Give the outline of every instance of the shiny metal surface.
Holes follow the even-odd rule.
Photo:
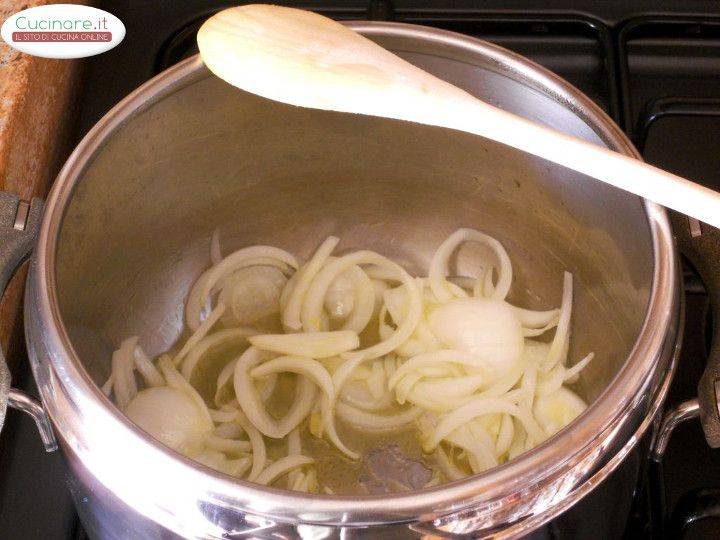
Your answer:
[[[695,398],[690,400],[680,403],[664,414],[659,430],[651,448],[651,455],[654,460],[658,461],[662,461],[664,455],[671,436],[675,428],[680,424],[688,420],[699,418],[700,412],[699,400]]]
[[[21,411],[32,417],[37,427],[40,438],[47,452],[54,452],[58,447],[49,418],[42,406],[38,401],[19,390],[11,388],[8,394],[8,406]]]
[[[663,209],[536,158],[467,134],[394,121],[293,108],[244,94],[211,77],[195,57],[167,71],[133,93],[97,124],[69,159],[50,196],[26,299],[28,341],[36,378],[81,491],[92,497],[80,513],[99,535],[111,534],[114,518],[118,536],[153,537],[161,527],[185,536],[214,538],[254,530],[261,536],[288,529],[302,535],[376,534],[420,534],[424,531],[514,536],[528,532],[571,505],[614,469],[647,428],[667,389],[677,331],[678,293],[674,248],[667,218]],[[139,332],[144,348],[155,354],[179,336],[184,294],[206,264],[209,235],[219,226],[226,249],[262,242],[289,249],[304,258],[329,233],[341,237],[341,248],[371,247],[417,271],[424,270],[433,250],[445,235],[460,226],[474,226],[499,238],[507,246],[517,272],[512,299],[535,308],[558,304],[562,269],[571,270],[577,278],[572,354],[594,349],[597,357],[578,385],[592,405],[571,426],[511,463],[461,481],[413,493],[371,497],[309,496],[237,482],[187,460],[147,438],[121,415],[96,387],[109,371],[110,351],[126,336]],[[389,23],[352,23],[353,27],[411,61],[496,105],[631,155],[638,155],[616,126],[585,97],[546,71],[496,46],[443,31]],[[458,266],[472,265],[472,252],[459,259]]]
[[[698,273],[709,298],[709,307],[712,317],[712,339],[704,371],[698,383],[697,394],[700,421],[706,440],[711,448],[720,448],[720,230],[705,224],[694,223],[685,216],[672,212],[671,219],[677,244]]]
[[[21,264],[26,261],[32,249],[39,229],[42,210],[42,201],[36,198],[31,203],[22,200],[14,194],[0,192],[0,297],[4,293],[8,283]],[[49,452],[57,449],[49,419],[39,403],[21,391],[11,387],[11,374],[6,362],[4,352],[0,347],[0,430],[3,426],[8,406],[29,414],[35,421],[45,448]]]

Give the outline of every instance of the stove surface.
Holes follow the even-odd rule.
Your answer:
[[[720,9],[715,1],[676,2],[626,1],[545,1],[539,9],[536,2],[512,1],[387,1],[345,1],[286,4],[313,9],[338,19],[382,19],[429,25],[489,40],[523,55],[559,74],[591,97],[626,131],[648,162],[720,189]],[[117,49],[87,60],[76,134],[78,139],[121,98],[163,69],[196,52],[193,36],[204,19],[227,3],[194,0],[142,2],[127,0],[95,3],[121,18],[128,30],[125,40]],[[59,455],[45,455],[30,418],[11,412],[0,440],[0,537],[57,540],[84,537],[65,485],[66,470]],[[658,538],[666,525],[676,531],[675,537],[707,539],[720,537],[720,451],[707,448],[699,421],[691,421],[678,427],[670,442],[664,466],[667,512],[663,517],[653,512],[646,493],[655,489],[653,471],[643,467],[643,481],[638,488],[630,518],[617,537]],[[684,261],[686,319],[681,358],[667,403],[668,407],[695,396],[697,383],[708,358],[710,319],[707,293],[693,268]],[[540,531],[540,538],[580,538],[582,529],[569,524],[554,523]],[[14,378],[24,390],[37,394],[30,373],[17,373]]]

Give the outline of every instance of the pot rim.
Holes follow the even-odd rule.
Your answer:
[[[142,110],[177,90],[209,75],[201,60],[197,55],[169,68],[141,86],[113,107],[88,133],[78,145],[59,174],[48,198],[39,236],[33,278],[36,291],[38,324],[49,344],[50,361],[64,388],[76,402],[102,412],[105,421],[121,432],[128,442],[163,454],[177,465],[185,478],[197,482],[198,489],[212,496],[212,500],[288,521],[301,521],[349,526],[409,521],[434,517],[503,498],[510,494],[566,473],[572,457],[601,446],[617,435],[618,429],[635,409],[655,378],[665,338],[672,324],[677,283],[674,246],[669,222],[664,208],[646,200],[644,205],[653,247],[653,281],[644,323],[628,358],[607,388],[572,424],[538,446],[507,463],[465,479],[409,493],[378,496],[337,496],[302,494],[263,486],[231,478],[184,457],[148,437],[116,408],[89,377],[71,343],[60,316],[55,279],[55,256],[62,218],[82,173],[113,132]],[[419,39],[472,52],[497,62],[499,71],[511,73],[523,83],[540,89],[573,108],[612,149],[640,159],[638,152],[610,118],[586,96],[557,76],[524,58],[493,44],[451,32],[409,24],[364,21],[345,23],[355,30],[369,36],[391,35]],[[667,385],[656,392],[654,401],[663,400]],[[58,426],[52,402],[47,409]]]

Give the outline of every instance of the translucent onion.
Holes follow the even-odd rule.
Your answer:
[[[413,279],[403,268],[386,258],[371,251],[359,251],[339,258],[327,264],[317,276],[308,292],[301,314],[303,326],[306,330],[314,330],[318,328],[325,295],[332,281],[340,274],[355,265],[366,264],[374,264],[380,266],[385,266],[393,270],[410,291],[410,308],[406,318],[389,339],[380,342],[364,350],[351,353],[345,353],[345,358],[353,358],[362,357],[368,359],[378,358],[390,352],[410,337],[421,316],[422,306],[420,295],[415,286]]]
[[[392,391],[384,391],[382,395],[378,398],[373,398],[367,389],[363,388],[364,384],[359,383],[350,383],[345,385],[343,391],[340,395],[342,401],[359,409],[367,411],[377,411],[389,408],[396,399]]]
[[[356,285],[350,273],[355,269],[360,267],[355,266],[336,277],[329,287],[324,300],[324,308],[331,319],[338,320],[346,319],[355,307]]]
[[[334,423],[334,410],[336,399],[336,394],[332,379],[326,369],[317,361],[307,358],[286,356],[269,361],[254,369],[251,374],[259,377],[275,372],[284,372],[289,371],[301,374],[312,380],[323,390],[324,398],[321,403],[321,414],[324,427],[331,442],[341,451],[353,459],[357,459],[359,455],[346,447],[337,434]]]
[[[450,480],[458,480],[466,477],[468,475],[458,468],[448,456],[441,446],[437,446],[435,453],[436,461],[445,475]]]
[[[203,399],[194,387],[189,384],[176,369],[173,363],[168,355],[162,355],[158,360],[158,365],[169,387],[185,392],[196,404],[207,421],[212,425],[212,419],[210,416],[209,410]]]
[[[441,418],[435,431],[423,444],[423,449],[427,452],[433,451],[440,441],[445,438],[455,429],[476,417],[489,414],[502,413],[509,414],[517,418],[531,437],[538,443],[546,438],[546,434],[531,415],[524,411],[516,405],[505,399],[481,397],[473,400],[459,408],[445,415]]]
[[[138,345],[137,336],[123,341],[113,356],[111,374],[103,387],[136,422],[156,438],[197,461],[229,475],[268,485],[287,474],[286,488],[306,492],[320,490],[312,458],[303,455],[301,432],[325,439],[351,459],[361,458],[337,436],[336,416],[353,429],[370,433],[390,433],[409,428],[417,429],[423,451],[433,453],[438,468],[427,486],[477,473],[521,454],[568,424],[587,407],[568,387],[593,358],[593,353],[567,368],[572,304],[572,275],[564,273],[561,308],[539,311],[514,306],[505,301],[513,278],[510,260],[500,242],[472,229],[459,229],[441,244],[431,260],[428,277],[411,277],[402,267],[373,251],[360,251],[333,257],[339,238],[328,237],[304,266],[283,250],[266,246],[243,248],[222,259],[218,230],[211,235],[210,256],[212,264],[191,287],[184,313],[190,332],[172,359],[167,353],[153,362]],[[479,242],[493,254],[480,262],[474,276],[448,276],[448,265],[454,251],[465,241]],[[219,371],[214,390],[215,410],[209,407],[192,384],[199,376],[199,365],[210,360]],[[270,401],[279,396],[277,382],[284,373],[295,374],[294,398],[281,419],[270,414]],[[287,456],[269,460],[265,436],[287,444]],[[555,332],[550,344],[528,339],[551,331]]]
[[[139,345],[136,345],[134,352],[135,366],[138,371],[142,376],[147,386],[152,387],[158,387],[166,385],[164,378],[147,356],[143,350]]]
[[[354,266],[349,269],[350,277],[355,293],[352,302],[349,302],[350,308],[349,314],[345,322],[342,326],[342,330],[348,330],[353,331],[359,334],[363,331],[371,319],[375,308],[375,290],[371,281],[365,272],[358,266]],[[328,292],[332,292],[332,284]],[[342,310],[347,311],[347,308]]]
[[[301,268],[298,273],[298,277],[291,290],[287,299],[282,315],[283,325],[292,330],[297,331],[303,327],[300,318],[300,312],[303,301],[312,282],[316,275],[339,242],[338,237],[330,236],[322,243],[308,263]]]
[[[556,433],[571,422],[585,410],[586,406],[583,400],[574,393],[565,387],[561,387],[552,394],[544,396],[539,396],[535,401],[533,408],[533,413],[540,424],[548,435],[552,435]]]
[[[539,396],[546,396],[552,394],[560,389],[564,383],[572,383],[577,376],[594,358],[594,354],[590,353],[584,358],[568,369],[561,365],[556,366],[553,370],[543,376],[538,380],[535,393]]]
[[[466,241],[473,241],[489,247],[497,257],[499,266],[498,273],[498,281],[491,296],[495,300],[503,300],[507,296],[512,282],[512,267],[508,255],[501,243],[493,238],[478,231],[464,228],[456,231],[447,238],[438,248],[431,261],[429,269],[429,284],[435,296],[443,303],[452,300],[454,296],[448,285],[446,278],[448,261],[451,255],[460,244]]]
[[[466,352],[454,350],[439,350],[432,352],[421,354],[411,358],[400,366],[393,375],[388,382],[389,389],[393,389],[401,379],[409,373],[425,367],[440,366],[450,363],[454,363],[483,369],[482,361],[476,356]]]
[[[509,305],[503,301],[480,298],[457,299],[436,307],[428,314],[428,325],[431,332],[435,335],[445,348],[464,351],[474,355],[481,360],[483,366],[497,373],[501,373],[514,365],[522,355],[524,343],[523,330],[519,320]]]
[[[296,333],[298,334],[277,334],[257,335],[249,338],[250,344],[259,349],[286,355],[299,356],[314,358],[328,358],[355,349],[359,346],[359,337],[354,331],[341,331]]]
[[[201,341],[223,314],[226,308],[224,304],[220,303],[211,311],[202,323],[198,325],[191,336],[186,341],[183,346],[173,359],[173,362],[177,367],[183,359],[194,346]]]
[[[256,483],[265,485],[269,484],[279,477],[295,469],[314,462],[312,458],[300,455],[291,455],[278,460],[263,470],[254,480]]]
[[[219,263],[212,267],[195,283],[190,292],[186,306],[186,322],[192,331],[196,331],[200,324],[200,314],[210,293],[218,281],[241,268],[258,264],[258,260],[267,259],[274,259],[283,263],[292,268],[297,269],[298,264],[295,258],[287,252],[278,248],[267,246],[253,246],[238,250],[226,257]]]
[[[559,363],[564,364],[567,354],[569,346],[570,332],[570,324],[573,296],[573,288],[572,275],[568,272],[564,272],[563,285],[563,291],[559,319],[555,335],[551,344],[547,358],[540,367],[542,371],[547,372],[551,370]]]
[[[180,390],[166,386],[148,388],[139,392],[127,406],[124,411],[128,418],[153,437],[169,447],[186,455],[192,454],[201,448],[205,439],[211,432],[213,425],[205,416],[194,400],[186,393]]]
[[[134,374],[135,359],[134,354],[138,340],[137,336],[126,339],[122,342],[118,350],[113,353],[112,358],[113,388],[113,393],[117,404],[121,411],[125,409],[137,393],[137,385]]]
[[[512,306],[514,311],[524,328],[532,329],[545,328],[558,320],[560,313],[560,309],[553,309],[545,311],[534,311]]]
[[[235,420],[238,422],[248,435],[252,449],[252,467],[247,479],[254,482],[264,468],[267,459],[266,454],[266,447],[261,433],[249,420],[244,414],[238,412],[237,416]]]
[[[206,354],[230,347],[240,347],[245,345],[249,336],[255,335],[258,332],[249,328],[232,328],[220,330],[197,341],[193,346],[189,348],[184,356],[181,371],[184,378],[189,381],[191,380],[193,373],[200,361]]]
[[[295,427],[288,435],[288,455],[298,455],[302,454],[302,445],[299,430]],[[297,490],[299,481],[302,480],[302,473],[296,469],[288,473],[287,486],[288,488]]]
[[[310,413],[316,401],[317,388],[314,382],[309,378],[298,376],[298,381],[296,387],[296,396],[290,408],[286,414],[280,421],[278,427],[280,433],[284,435],[290,432],[298,426]]]
[[[213,436],[207,436],[204,441],[206,446],[211,449],[225,453],[236,454],[241,454],[250,452],[252,448],[251,443],[248,441],[235,440]]]
[[[222,281],[221,288],[218,298],[218,303],[228,306],[222,322],[226,325],[248,325],[259,323],[263,320],[280,312],[280,297],[288,280],[280,270],[271,266],[258,265],[239,269]]]
[[[343,420],[351,424],[358,429],[376,432],[380,432],[398,430],[404,429],[410,425],[423,413],[422,409],[416,407],[412,407],[405,411],[399,413],[386,415],[373,413],[361,410],[343,402],[339,402],[336,406],[336,410],[339,417]]]
[[[264,435],[273,438],[279,438],[283,436],[275,419],[267,412],[255,386],[254,381],[250,374],[251,370],[263,360],[261,352],[254,347],[249,347],[238,359],[235,366],[233,383],[237,400],[243,412],[251,424]]]

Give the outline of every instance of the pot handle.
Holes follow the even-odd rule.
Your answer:
[[[713,315],[712,342],[705,370],[699,382],[697,398],[681,403],[665,413],[661,421],[660,427],[652,445],[652,457],[657,462],[662,462],[671,434],[676,426],[687,420],[699,417],[709,446],[713,448],[720,448],[720,230],[683,215],[670,211],[671,219],[679,251],[685,255],[695,267],[703,281],[709,297],[710,307]]]
[[[33,248],[39,228],[43,202],[35,197],[30,203],[20,200],[17,196],[0,191],[0,296],[4,292],[10,280],[19,266],[27,259]],[[7,406],[29,413],[35,422],[46,451],[51,452],[57,449],[57,443],[48,417],[38,401],[19,390],[10,387],[10,374],[2,348],[0,348],[0,430],[4,424]]]

